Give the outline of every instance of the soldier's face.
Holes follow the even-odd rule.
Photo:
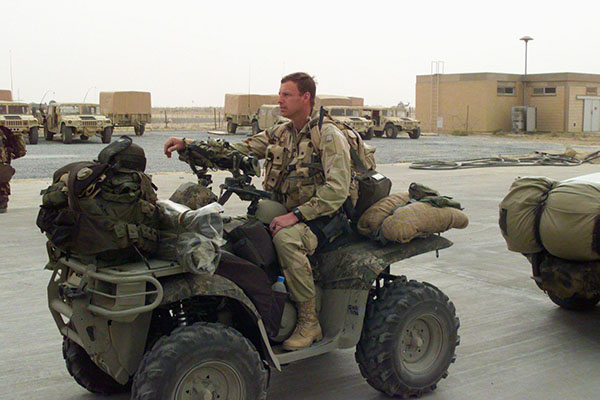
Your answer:
[[[310,94],[307,92],[301,95],[295,82],[288,81],[281,84],[279,94],[278,103],[280,107],[282,116],[288,118],[293,119],[307,110],[310,112]]]

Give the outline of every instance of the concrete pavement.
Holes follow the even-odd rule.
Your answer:
[[[538,289],[530,278],[530,267],[525,257],[507,250],[498,228],[498,204],[516,176],[540,175],[561,179],[600,171],[598,165],[584,165],[576,167],[521,167],[434,171],[410,170],[406,164],[382,165],[379,170],[394,180],[393,192],[406,191],[410,182],[420,182],[460,201],[471,221],[467,229],[450,231],[444,235],[455,243],[453,247],[441,251],[438,259],[432,252],[393,264],[393,272],[405,274],[410,279],[428,281],[443,290],[455,304],[460,321],[461,344],[457,349],[457,361],[450,368],[449,375],[427,399],[596,399],[600,390],[600,309],[585,313],[571,313],[558,308]],[[47,309],[45,289],[50,273],[42,269],[46,261],[45,238],[34,224],[41,199],[38,192],[50,183],[40,180],[18,180],[13,182],[8,214],[0,215],[0,305],[2,312],[0,358],[0,399],[96,399],[71,378],[65,368],[60,346],[61,338]],[[385,398],[369,386],[360,375],[352,350],[336,352],[288,366],[281,373],[272,373],[268,399],[381,399]],[[154,180],[159,188],[159,197],[166,199],[179,184],[194,179],[189,173],[156,174]],[[245,204],[233,200],[225,206],[230,214],[243,213]],[[226,174],[216,173],[217,184]],[[109,399],[128,399],[126,394]]]

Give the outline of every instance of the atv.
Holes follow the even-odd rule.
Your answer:
[[[113,263],[66,253],[49,242],[47,246],[50,261],[46,268],[53,271],[48,287],[49,308],[63,339],[63,353],[68,371],[81,386],[94,393],[109,394],[131,390],[131,399],[266,399],[270,372],[289,364],[336,350],[356,347],[355,359],[368,384],[389,396],[405,398],[418,397],[435,389],[438,382],[448,375],[448,368],[455,359],[459,324],[454,305],[444,293],[435,286],[390,273],[390,264],[413,256],[450,247],[452,242],[438,235],[416,239],[406,244],[393,243],[383,246],[352,233],[341,237],[312,257],[320,324],[323,330],[323,339],[307,348],[290,352],[283,351],[281,343],[292,333],[296,323],[296,311],[291,302],[285,302],[278,334],[269,336],[257,307],[239,286],[221,275],[200,275],[189,273],[178,262],[152,259],[117,265]],[[269,194],[253,188],[247,175],[239,175],[226,179],[218,202],[224,204],[233,192],[243,200],[251,200],[247,211],[252,219],[258,205]]]

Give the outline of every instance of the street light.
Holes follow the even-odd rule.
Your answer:
[[[526,88],[527,64],[527,47],[528,41],[534,40],[533,39],[533,38],[529,36],[523,36],[523,37],[519,39],[525,42],[525,70],[524,74],[523,91],[523,106],[526,106],[525,99]]]

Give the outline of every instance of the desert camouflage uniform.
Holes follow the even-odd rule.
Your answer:
[[[319,131],[316,119],[308,120],[306,124],[298,133],[291,122],[273,127],[254,136],[241,143],[231,145],[244,154],[251,153],[259,159],[265,159],[264,170],[265,170],[264,189],[274,194],[276,200],[283,204],[289,212],[296,207],[307,222],[320,217],[334,215],[342,206],[349,194],[351,178],[351,161],[348,142],[338,128],[326,120]],[[315,295],[314,281],[308,255],[313,254],[318,244],[317,237],[306,224],[301,222],[282,229],[274,236],[273,240],[292,300],[302,302],[313,299]]]
[[[7,127],[0,127],[0,163],[11,165],[11,160],[22,157],[26,154],[26,144],[23,135],[19,134],[13,134]],[[5,183],[0,183],[0,209],[7,209],[8,198],[10,194],[10,182]]]

